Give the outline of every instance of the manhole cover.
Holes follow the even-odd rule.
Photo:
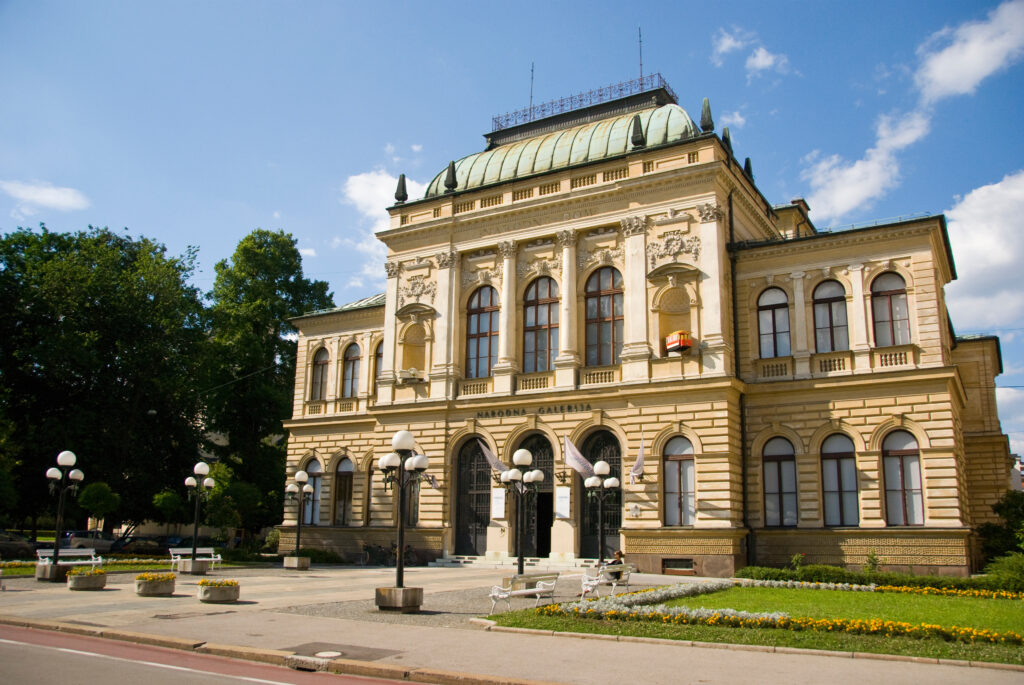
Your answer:
[[[342,657],[350,659],[365,661],[371,661],[400,654],[400,650],[380,649],[355,645],[351,645],[317,642],[313,642],[282,648],[299,656],[326,658],[335,658]]]
[[[342,656],[342,652],[334,651],[323,651],[315,653],[314,656],[320,658],[336,658]]]

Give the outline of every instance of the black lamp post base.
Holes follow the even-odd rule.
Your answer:
[[[378,587],[376,591],[375,603],[380,611],[391,611],[403,613],[418,613],[423,602],[423,588],[414,588]]]

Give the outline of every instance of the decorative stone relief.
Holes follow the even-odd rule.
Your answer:
[[[385,270],[388,278],[396,278],[399,274],[401,270],[401,265],[397,262],[389,261],[385,263]]]
[[[457,254],[453,250],[448,252],[444,252],[438,253],[435,257],[438,264],[438,268],[443,269],[451,268],[456,264]]]
[[[524,279],[530,275],[545,276],[550,276],[553,271],[561,271],[561,259],[557,257],[553,259],[540,258],[527,261],[520,261],[518,265],[517,273],[520,279]]]
[[[653,270],[663,260],[677,262],[680,254],[692,254],[694,262],[699,261],[701,248],[700,236],[685,237],[682,231],[669,231],[662,235],[663,241],[650,241],[647,246],[647,254],[649,261],[649,268]]]
[[[654,221],[654,225],[658,226],[663,225],[691,221],[694,217],[690,214],[684,211],[670,208],[666,215],[660,217]]]
[[[409,303],[433,304],[434,298],[436,291],[436,284],[433,282],[427,282],[425,276],[419,275],[410,277],[406,282],[406,285],[400,288],[398,305],[399,309]]]
[[[557,232],[556,237],[559,246],[563,247],[571,247],[576,245],[577,239],[576,231],[567,230]]]
[[[592,252],[582,249],[579,252],[577,258],[577,266],[582,271],[595,264],[606,265],[610,265],[621,264],[624,254],[622,246],[612,249],[599,249]]]
[[[503,259],[507,259],[514,258],[516,254],[516,243],[512,241],[503,241],[498,243],[498,249],[499,253]]]
[[[620,222],[622,233],[625,237],[642,234],[646,234],[647,230],[647,221],[646,217],[640,216],[634,216],[621,219]]]
[[[723,217],[723,212],[719,206],[706,203],[698,206],[697,208],[701,222],[706,223],[717,221]]]

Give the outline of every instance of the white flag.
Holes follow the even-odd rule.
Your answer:
[[[493,470],[499,473],[509,470],[508,466],[498,460],[488,447],[479,437],[477,440],[485,458]]]
[[[564,452],[566,464],[579,473],[582,477],[587,478],[595,475],[592,465],[585,459],[573,443],[569,440],[567,436],[563,436],[564,440]]]
[[[432,488],[436,490],[440,490],[440,485],[436,478],[433,474],[426,474],[426,479],[429,483]]]
[[[642,434],[640,448],[635,462],[629,473],[630,479],[630,484],[632,485],[636,483],[636,477],[643,477],[644,465],[644,439]]]

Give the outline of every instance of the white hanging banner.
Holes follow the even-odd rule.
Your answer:
[[[570,498],[571,488],[567,486],[556,486],[555,491],[555,517],[558,519],[571,519],[571,502]]]
[[[505,510],[506,492],[503,487],[493,487],[491,491],[491,519],[505,519]]]

